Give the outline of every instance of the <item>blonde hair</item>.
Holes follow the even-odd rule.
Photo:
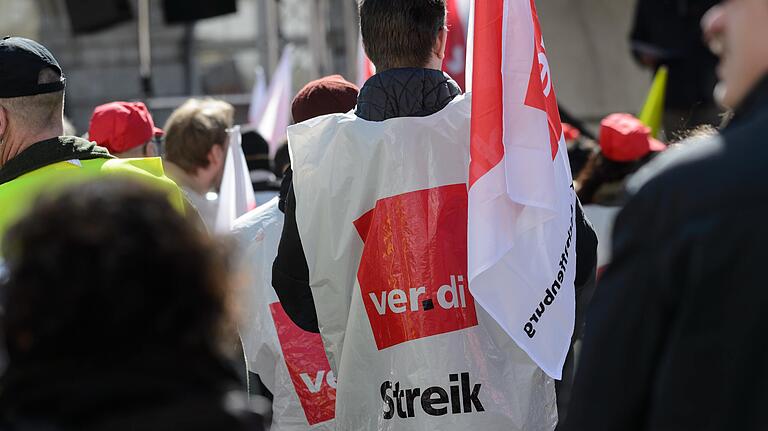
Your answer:
[[[227,102],[211,99],[190,99],[172,113],[165,125],[165,141],[166,159],[175,164],[188,173],[194,174],[197,169],[207,167],[209,163],[208,154],[214,145],[224,145],[227,139],[227,129],[232,127],[234,119],[234,107]]]

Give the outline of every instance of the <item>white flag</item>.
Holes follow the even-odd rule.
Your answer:
[[[260,65],[255,71],[255,77],[248,117],[250,124],[254,126],[258,125],[265,107],[267,90],[266,87],[266,80],[264,70]]]
[[[475,1],[474,12],[473,109],[472,116],[468,238],[469,286],[475,298],[529,356],[550,376],[560,379],[573,332],[575,311],[575,196],[551,73],[536,11],[534,0]]]
[[[280,144],[287,138],[287,128],[291,123],[292,78],[293,62],[293,45],[287,45],[284,49],[280,62],[272,77],[267,94],[267,99],[262,112],[261,117],[257,123],[257,129],[259,133],[270,144],[270,157],[274,156]]]
[[[232,229],[233,223],[236,219],[256,206],[254,192],[242,147],[242,138],[240,126],[234,126],[229,132],[229,142],[218,200],[219,204],[215,227],[215,233],[228,233]]]

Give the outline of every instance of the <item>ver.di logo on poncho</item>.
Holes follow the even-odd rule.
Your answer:
[[[412,340],[464,329],[478,324],[474,300],[468,288],[466,243],[467,239],[467,191],[465,183],[400,194],[377,201],[375,208],[355,221],[355,227],[365,243],[358,274],[363,300],[377,346],[379,350]]]

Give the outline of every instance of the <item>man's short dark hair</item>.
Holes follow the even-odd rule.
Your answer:
[[[444,27],[446,14],[445,0],[362,0],[360,4],[360,22],[363,41],[367,55],[376,66],[378,71],[399,67],[422,67],[426,65],[439,33],[440,29]]]
[[[163,192],[123,179],[101,179],[96,182],[77,185],[41,199],[25,217],[9,230],[1,246],[7,265],[7,279],[0,281],[2,304],[5,311],[0,320],[10,360],[102,355],[120,358],[139,350],[214,352],[229,341],[223,334],[234,333],[231,317],[230,261],[227,251],[187,222],[172,206]]]

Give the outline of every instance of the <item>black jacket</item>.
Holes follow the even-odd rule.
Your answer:
[[[768,258],[768,175],[768,76],[752,93],[721,136],[661,156],[650,167],[656,176],[639,175],[650,178],[619,215],[614,232],[614,258],[601,283],[587,317],[586,335],[566,430],[765,430],[766,380],[764,372],[768,359],[768,294],[765,269]]]
[[[369,121],[383,121],[390,118],[427,116],[436,113],[448,105],[461,91],[457,84],[441,71],[416,68],[390,69],[373,76],[361,89],[355,114],[359,117]],[[292,185],[292,176],[289,171],[284,180],[283,194],[285,198],[282,208],[286,216],[277,257],[273,266],[273,284],[282,305],[288,315],[298,326],[307,331],[318,332],[317,318],[308,278],[308,269],[296,223],[295,200]],[[588,283],[596,265],[596,235],[585,219],[579,203],[577,215],[577,289],[581,290]]]

